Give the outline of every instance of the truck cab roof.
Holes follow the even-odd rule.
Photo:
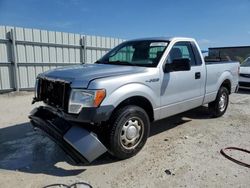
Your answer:
[[[188,41],[194,41],[194,40],[193,38],[181,37],[149,37],[147,38],[140,38],[126,41],[128,42],[137,41],[143,41],[147,40],[150,41],[154,41],[156,40],[169,42],[173,40],[177,40]]]

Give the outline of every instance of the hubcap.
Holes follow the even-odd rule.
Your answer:
[[[224,93],[220,96],[219,105],[219,109],[221,112],[225,110],[227,103],[227,97],[225,93]]]
[[[128,119],[124,124],[121,131],[120,136],[120,142],[123,147],[127,149],[132,149],[136,147],[140,142],[142,138],[144,131],[144,125],[142,120],[141,119],[137,117],[133,117],[133,118]]]
[[[136,137],[137,134],[138,136],[138,131],[135,126],[132,125],[128,127],[126,132],[127,136],[127,138],[131,140],[132,139]]]

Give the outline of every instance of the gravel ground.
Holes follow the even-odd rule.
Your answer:
[[[230,96],[230,104],[227,112],[223,117],[215,119],[210,118],[206,107],[201,107],[191,111],[169,118],[154,123],[151,127],[151,132],[150,137],[142,151],[134,157],[123,161],[117,161],[107,154],[103,155],[93,163],[89,165],[76,166],[72,163],[60,148],[47,138],[33,131],[31,127],[27,116],[34,106],[30,105],[33,95],[32,93],[10,94],[0,95],[0,187],[29,187],[27,188],[41,187],[55,183],[71,184],[79,181],[88,183],[95,187],[210,187],[249,187],[250,183],[250,169],[234,163],[224,158],[220,153],[220,149],[229,146],[234,146],[244,148],[250,150],[250,92],[242,91],[241,92]],[[230,152],[233,156],[246,162],[250,163],[250,159],[249,155],[239,152]]]

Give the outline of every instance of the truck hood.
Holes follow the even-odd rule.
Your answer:
[[[142,72],[143,72],[147,69],[145,67],[131,66],[115,65],[93,64],[84,64],[82,65],[78,65],[59,68],[54,69],[43,73],[39,75],[39,77],[44,78],[46,78],[56,80],[61,80],[66,81],[71,83],[71,87],[74,88],[87,88],[89,84],[91,81],[99,78],[103,78],[113,76],[117,76],[127,74],[134,74]]]

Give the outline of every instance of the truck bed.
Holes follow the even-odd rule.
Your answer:
[[[219,61],[221,62],[215,61],[208,61],[210,62],[206,62],[206,67],[207,75],[205,91],[206,95],[205,94],[204,104],[208,103],[214,100],[215,100],[217,92],[219,88],[218,88],[221,84],[225,76],[229,79],[232,84],[231,85],[231,91],[229,92],[233,92],[236,90],[238,83],[238,70],[239,64],[238,62],[230,61]]]

